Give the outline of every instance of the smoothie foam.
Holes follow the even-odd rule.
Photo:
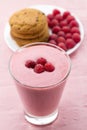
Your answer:
[[[11,63],[11,69],[13,76],[14,74],[15,79],[19,81],[23,84],[28,86],[37,87],[43,87],[52,85],[57,83],[61,81],[66,75],[69,69],[69,63],[67,61],[67,57],[61,52],[59,50],[49,46],[41,45],[37,45],[39,46],[32,46],[28,48],[24,48],[24,49],[18,52],[14,55],[13,56]],[[54,71],[50,73],[45,71],[45,72],[38,74],[33,71],[33,69],[30,69],[25,66],[26,61],[30,59],[30,60],[34,60],[35,61],[39,58],[41,57],[45,58],[55,66],[55,70]]]

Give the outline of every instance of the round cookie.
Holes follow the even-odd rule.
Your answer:
[[[42,31],[42,29],[47,22],[47,19],[44,13],[36,9],[27,8],[22,10],[21,10],[13,14],[10,18],[9,23],[11,27],[12,31],[13,31],[20,34],[31,34],[38,33],[41,29]]]
[[[16,43],[20,46],[21,46],[25,45],[29,43],[38,42],[47,42],[49,37],[49,33],[50,32],[46,31],[43,36],[35,39],[25,39],[27,40],[14,37],[11,33],[12,38],[16,41]]]
[[[34,34],[29,35],[31,34],[23,34],[15,33],[15,32],[11,30],[11,33],[14,37],[24,39],[34,39],[40,37],[41,37],[46,33],[44,32],[48,31],[48,25],[46,24],[42,30],[37,33],[33,35]]]

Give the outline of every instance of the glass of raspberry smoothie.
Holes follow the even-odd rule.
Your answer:
[[[29,44],[23,47],[22,47],[13,54],[10,60],[10,64],[9,69],[10,67],[10,72],[15,82],[19,94],[24,107],[25,119],[31,123],[37,125],[43,125],[48,124],[52,122],[57,118],[58,114],[58,107],[66,81],[69,75],[71,67],[70,59],[66,52],[54,45],[48,43],[38,42],[40,43],[35,43]]]

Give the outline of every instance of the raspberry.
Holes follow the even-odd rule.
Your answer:
[[[51,20],[55,17],[51,14],[48,14],[47,17],[50,21]]]
[[[66,51],[67,51],[66,45],[62,42],[61,41],[58,45],[59,47]]]
[[[32,60],[27,60],[25,64],[26,67],[29,68],[34,68],[36,64],[36,62]]]
[[[63,31],[66,33],[70,32],[70,30],[69,26],[63,26],[62,28],[62,32]]]
[[[45,70],[49,72],[51,72],[55,70],[55,68],[51,63],[47,62],[44,67],[45,67]]]
[[[63,31],[59,31],[58,33],[58,37],[59,36],[65,37],[65,33]]]
[[[56,27],[53,27],[52,32],[56,34],[62,29],[58,26],[54,26]]]
[[[54,27],[53,26],[50,20],[48,20],[48,27],[50,28]]]
[[[52,26],[53,27],[59,24],[57,20],[55,19],[54,18],[51,22]]]
[[[50,36],[48,40],[48,42],[53,44],[56,45],[57,45],[66,51],[69,49],[73,48],[76,44],[77,43],[81,40],[79,25],[78,21],[76,20],[74,16],[73,17],[69,11],[66,11],[62,13],[61,14],[60,10],[56,9],[54,9],[52,13],[53,14],[50,14],[47,16],[48,20],[48,25],[51,29],[52,34]]]
[[[79,26],[76,20],[72,20],[69,25],[70,25],[71,29],[73,27],[79,27]]]
[[[75,42],[76,43],[80,42],[81,38],[80,39],[80,34],[76,33],[75,32],[72,36],[72,37]]]
[[[49,36],[49,40],[56,40],[57,39],[57,35],[54,33]]]
[[[58,13],[55,17],[55,19],[59,21],[59,22],[63,19],[61,15],[59,14]]]
[[[36,63],[39,64],[44,65],[47,61],[45,58],[41,57],[37,59]]]
[[[56,45],[57,44],[55,40],[50,40],[49,43]]]
[[[76,19],[71,15],[70,14],[67,18],[67,22],[69,23],[73,20]]]
[[[80,34],[79,28],[77,27],[72,27],[71,29],[71,33],[79,33]]]
[[[67,25],[67,21],[65,20],[64,20],[60,22],[60,26],[62,27]]]
[[[69,49],[70,49],[74,47],[75,45],[75,44],[74,40],[69,38],[70,39],[67,39],[65,43],[68,50]]]
[[[70,16],[70,12],[66,11],[63,13],[63,19],[66,19],[69,14]]]
[[[56,41],[57,41],[57,43],[63,42],[64,44],[65,42],[65,38],[61,36],[59,37],[58,37]]]
[[[54,9],[53,12],[53,16],[57,16],[55,15],[60,14],[60,11],[58,9]]]
[[[36,64],[35,69],[34,67],[34,72],[39,73],[41,73],[45,71],[44,66],[40,64]]]
[[[72,38],[72,34],[71,33],[67,33],[65,36],[66,40],[68,38]]]

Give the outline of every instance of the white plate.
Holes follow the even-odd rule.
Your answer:
[[[10,34],[10,28],[9,23],[7,23],[5,28],[4,37],[6,42],[8,46],[11,50],[15,51],[20,48],[12,38]],[[61,12],[62,13],[66,10],[64,9],[56,6],[46,5],[33,5],[35,6],[31,6],[28,8],[33,8],[38,9],[45,13],[46,15],[53,12],[51,11],[54,9],[59,9]],[[82,42],[82,41],[84,37],[84,32],[83,27],[81,23],[77,17],[73,14],[71,13],[75,18],[79,24],[81,35],[81,39],[79,43],[73,48],[67,51],[67,55],[68,53],[69,55],[78,49],[78,48]]]

